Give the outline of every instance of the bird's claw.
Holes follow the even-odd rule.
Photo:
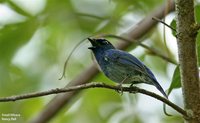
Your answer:
[[[118,93],[120,93],[121,97],[123,94],[123,89],[122,84],[118,84],[117,87],[120,89],[116,90]]]
[[[130,90],[129,93],[134,93],[135,95],[136,92],[130,89],[133,87],[134,83],[133,83],[129,86]]]

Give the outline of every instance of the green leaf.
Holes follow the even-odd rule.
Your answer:
[[[173,19],[170,25],[174,30],[175,28],[176,30],[176,21],[177,20]],[[177,37],[176,36],[176,32],[173,30],[172,31],[173,36]]]
[[[196,5],[195,8],[195,19],[197,23],[200,23],[200,5]],[[197,35],[197,39],[196,37],[197,43],[197,47],[198,55],[198,59],[199,63],[198,63],[200,67],[200,30]]]
[[[7,25],[0,29],[0,76],[1,74],[0,80],[1,84],[3,83],[5,84],[12,80],[11,79],[9,68],[13,58],[18,50],[20,48],[29,41],[35,32],[38,26],[39,26],[37,21],[34,19],[30,19],[26,21],[21,23]]]
[[[2,60],[9,62],[12,58],[13,56],[19,48],[30,40],[39,25],[35,19],[30,19],[25,22],[21,23],[7,25],[2,28],[4,29],[0,29],[0,58],[4,58]]]
[[[200,30],[197,35],[197,47],[198,55],[198,59],[199,63],[198,64],[200,67]]]
[[[178,65],[175,70],[173,76],[171,84],[168,90],[168,96],[172,91],[174,89],[176,89],[181,87],[181,81],[180,74],[179,65]]]
[[[196,5],[195,8],[195,18],[198,24],[199,22],[200,24],[200,5]]]

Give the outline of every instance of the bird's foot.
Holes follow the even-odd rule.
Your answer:
[[[116,86],[119,88],[117,91],[122,97],[123,93],[123,88],[121,83]]]
[[[130,89],[132,87],[134,83],[131,83],[129,87]]]
[[[120,95],[123,95],[123,89],[122,84],[126,81],[129,76],[128,74],[117,86],[121,89],[117,90],[118,93],[120,93]]]
[[[133,83],[129,86],[130,90],[129,93],[134,93],[135,95],[136,92],[130,88],[133,88],[134,83]]]

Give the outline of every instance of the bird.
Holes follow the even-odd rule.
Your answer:
[[[107,40],[103,38],[88,38],[88,39],[92,46],[87,48],[93,52],[93,53],[97,62],[100,67],[101,71],[111,80],[117,83],[122,87],[121,85],[124,84],[130,84],[130,86],[134,86],[132,85],[137,84],[143,83],[155,86],[164,96],[164,97],[168,98],[167,94],[165,92],[159,83],[150,69],[146,66],[141,61],[131,54],[127,52],[117,49]]]

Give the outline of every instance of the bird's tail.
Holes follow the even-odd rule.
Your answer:
[[[154,81],[153,84],[164,96],[168,99],[168,96],[163,89],[160,84],[156,81]]]

